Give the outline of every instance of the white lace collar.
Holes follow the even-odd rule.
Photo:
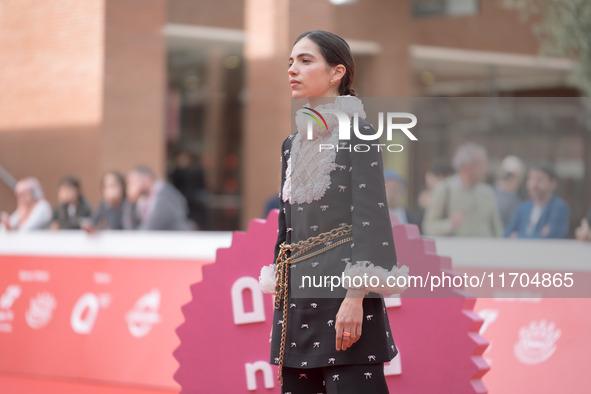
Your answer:
[[[296,112],[296,119],[297,132],[292,141],[291,153],[287,163],[286,177],[282,193],[283,201],[293,204],[311,203],[322,198],[331,183],[330,174],[335,168],[336,149],[324,150],[320,152],[320,144],[330,144],[334,147],[338,146],[339,137],[338,120],[335,115],[327,114],[323,116],[327,124],[322,127],[313,121],[313,140],[307,140],[307,128],[310,117],[304,113],[310,111],[302,108]],[[334,102],[316,106],[314,110],[331,109],[336,109],[345,113],[351,118],[355,112],[361,118],[365,118],[365,114],[361,100],[353,96],[337,96]],[[309,107],[308,103],[305,107]]]

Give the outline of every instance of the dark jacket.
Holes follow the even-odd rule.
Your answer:
[[[188,212],[187,202],[181,193],[171,185],[167,183],[162,183],[147,210],[146,215],[142,218],[137,209],[136,204],[128,204],[125,209],[123,220],[123,225],[125,229],[145,230],[157,230],[161,231],[172,230],[183,231],[191,229],[190,223],[187,218]]]
[[[98,208],[94,214],[92,219],[94,227],[101,230],[119,230],[123,229],[123,214],[129,201],[124,200],[120,206],[118,207],[107,205],[102,199]]]
[[[91,206],[84,198],[80,198],[79,204],[75,208],[71,209],[69,204],[58,204],[55,209],[53,215],[52,222],[57,222],[60,229],[79,229],[81,228],[80,224],[83,219],[91,219],[92,213]]]
[[[330,172],[330,186],[319,200],[308,203],[291,203],[284,201],[284,187],[286,180],[287,163],[290,158],[294,136],[290,136],[282,144],[282,171],[278,237],[275,247],[275,261],[279,253],[279,245],[283,242],[294,243],[338,227],[343,223],[352,225],[352,242],[342,244],[307,260],[292,265],[290,270],[289,303],[284,365],[289,367],[308,368],[334,365],[380,363],[390,361],[398,352],[393,340],[383,297],[374,293],[363,300],[363,321],[361,338],[349,350],[337,352],[335,348],[335,327],[336,315],[346,292],[344,288],[303,289],[299,286],[304,275],[311,273],[318,276],[343,274],[347,262],[369,262],[387,270],[392,269],[397,263],[390,219],[388,213],[381,155],[375,148],[368,152],[350,152],[342,148],[336,154],[335,163],[337,167]],[[282,307],[274,312],[270,363],[278,364],[282,323]],[[357,138],[352,131],[352,141],[339,141],[340,146],[367,143]],[[368,135],[376,133],[367,122],[360,120],[360,129],[367,130]]]
[[[526,231],[530,220],[530,216],[534,205],[533,200],[529,200],[522,203],[518,206],[510,222],[505,231],[505,237],[510,236],[512,232],[517,232],[519,238],[567,238],[569,227],[570,209],[566,202],[559,197],[554,195],[543,210],[531,234]],[[545,236],[541,234],[542,230],[546,225],[549,225],[549,233]]]

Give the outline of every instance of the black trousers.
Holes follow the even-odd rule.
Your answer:
[[[380,364],[350,365],[345,365],[305,369],[285,367],[283,367],[283,379],[282,394],[358,394],[362,393],[383,394],[389,394],[384,374],[384,366],[381,362]]]

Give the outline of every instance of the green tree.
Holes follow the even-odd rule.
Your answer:
[[[591,0],[502,0],[506,7],[519,10],[525,19],[533,20],[533,29],[540,39],[542,52],[549,55],[570,57],[575,61],[575,69],[573,70],[572,81],[579,89],[584,97],[582,101],[587,113],[591,113]],[[583,201],[591,201],[591,170],[591,148],[591,118],[587,117],[587,132],[582,134],[583,142],[585,147],[584,162],[585,173],[583,182],[585,186],[583,190]]]
[[[519,10],[524,18],[535,20],[533,24],[534,31],[540,39],[542,52],[548,55],[569,57],[576,61],[575,69],[573,73],[573,81],[585,96],[591,96],[591,0],[503,0],[503,4],[508,8]]]

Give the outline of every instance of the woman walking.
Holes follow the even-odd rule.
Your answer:
[[[376,133],[366,121],[362,103],[351,88],[355,72],[353,59],[348,44],[334,33],[316,30],[303,33],[295,42],[289,61],[289,80],[293,98],[307,98],[309,103],[296,113],[297,131],[285,139],[281,148],[282,170],[278,237],[275,249],[275,263],[262,269],[260,280],[263,291],[276,294],[272,333],[270,362],[277,365],[283,393],[324,393],[333,394],[362,393],[388,393],[382,364],[392,359],[398,352],[393,339],[382,294],[399,293],[405,289],[395,286],[395,277],[408,274],[408,267],[398,268],[386,198],[381,153],[376,149],[360,153],[350,147],[363,142],[351,129],[351,140],[339,140],[338,117],[328,114],[321,117],[323,110],[336,110],[346,113],[350,120],[358,113],[360,132],[369,136]],[[331,286],[337,277],[343,279],[338,286]],[[308,132],[309,120],[312,120],[312,136]]]

